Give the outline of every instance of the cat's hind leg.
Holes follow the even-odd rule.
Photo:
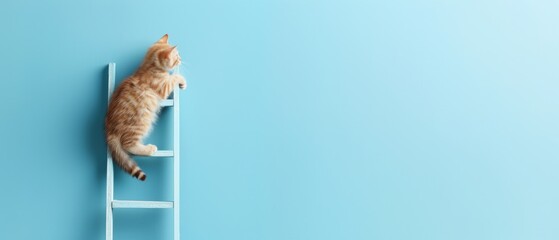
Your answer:
[[[157,150],[157,148],[156,146],[151,144],[145,145],[141,143],[137,143],[127,149],[126,150],[130,153],[136,155],[146,156],[150,156],[154,154]]]

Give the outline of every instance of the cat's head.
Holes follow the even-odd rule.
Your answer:
[[[181,58],[176,47],[177,46],[171,46],[168,42],[168,34],[166,34],[151,46],[146,56],[146,60],[153,61],[157,66],[162,68],[166,70],[170,70],[181,64]]]

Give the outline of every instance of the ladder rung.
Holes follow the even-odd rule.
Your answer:
[[[139,155],[135,155],[133,156],[144,157],[173,157],[174,155],[174,154],[173,150],[159,150],[150,156]]]
[[[163,100],[160,102],[160,106],[163,107],[169,107],[174,105],[174,103],[173,99],[165,99],[167,100]]]
[[[142,201],[122,200],[113,200],[112,203],[112,208],[173,208],[174,204],[173,202],[169,201]]]
[[[156,151],[153,155],[147,157],[173,157],[174,154],[172,150],[158,150],[160,151]]]

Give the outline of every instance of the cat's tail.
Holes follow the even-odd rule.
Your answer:
[[[134,177],[144,182],[146,178],[146,174],[139,168],[137,164],[128,154],[122,147],[119,138],[114,136],[107,136],[107,145],[115,163],[125,171]]]

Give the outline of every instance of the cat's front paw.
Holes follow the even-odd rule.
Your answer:
[[[179,84],[179,88],[182,89],[186,89],[187,88],[187,84],[185,80],[184,82],[180,82]]]
[[[181,75],[180,75],[176,74],[178,75],[173,75],[175,83],[175,84],[178,83],[179,88],[182,89],[186,89],[187,87],[186,79]]]

